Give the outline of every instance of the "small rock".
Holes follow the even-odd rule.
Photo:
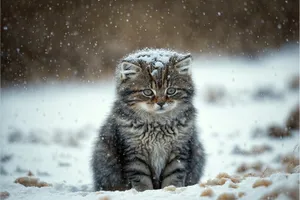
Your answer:
[[[224,193],[220,195],[219,195],[217,199],[218,200],[236,200],[237,198],[234,194],[230,193]]]
[[[267,187],[273,183],[269,180],[263,179],[259,179],[257,180],[256,180],[252,186],[254,188],[263,186]]]
[[[237,176],[230,176],[229,174],[222,172],[224,173],[219,173],[216,177],[216,178],[221,179],[221,178],[225,179],[229,179],[234,183],[240,183],[241,182],[241,178]]]
[[[205,196],[210,197],[214,196],[214,193],[212,189],[211,188],[207,188],[205,189],[204,189],[200,196],[203,196],[201,197]]]
[[[230,178],[230,175],[228,173],[222,172],[220,173],[215,177],[220,179],[221,178]]]
[[[206,185],[214,186],[215,185],[224,185],[225,183],[228,179],[224,178],[217,178],[213,179],[208,179],[206,183]]]
[[[5,191],[1,192],[0,193],[0,200],[3,200],[9,197],[10,196],[9,192]]]
[[[100,200],[110,200],[109,196],[103,196],[98,199]]]

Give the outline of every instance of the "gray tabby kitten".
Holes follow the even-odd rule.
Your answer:
[[[194,86],[190,74],[191,56],[163,49],[143,49],[125,57],[117,67],[117,97],[110,115],[102,127],[94,148],[92,159],[92,167],[95,190],[123,190],[134,188],[139,191],[151,189],[159,189],[171,185],[179,187],[197,184],[203,172],[203,167],[205,163],[205,155],[202,145],[198,139],[198,134],[195,123],[196,112],[192,102],[194,94]]]

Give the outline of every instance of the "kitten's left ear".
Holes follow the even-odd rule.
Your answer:
[[[192,57],[189,53],[189,55],[187,55],[180,59],[175,65],[176,70],[181,74],[188,74],[190,73],[190,69],[192,62]]]
[[[141,70],[141,67],[133,63],[126,61],[122,61],[119,65],[119,69],[120,75],[121,80],[124,80],[128,78],[131,79],[136,77]]]

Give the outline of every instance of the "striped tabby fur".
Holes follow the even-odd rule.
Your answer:
[[[179,187],[196,184],[202,175],[205,162],[205,155],[202,145],[198,139],[198,134],[195,124],[196,111],[192,103],[194,88],[190,73],[191,55],[182,54],[172,51],[160,49],[145,49],[129,55],[122,60],[117,69],[117,97],[110,115],[102,127],[94,147],[92,162],[93,177],[95,190],[124,190],[132,188],[142,191],[149,189],[159,189],[171,185]]]

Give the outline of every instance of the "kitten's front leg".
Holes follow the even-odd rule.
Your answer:
[[[124,171],[125,171],[128,181],[132,188],[134,188],[139,191],[141,191],[153,189],[153,185],[151,177],[151,173],[149,168],[145,161],[142,159],[136,157],[130,160],[133,160],[127,164],[129,165],[126,166]]]
[[[175,157],[167,164],[163,173],[163,178],[161,188],[163,188],[170,185],[173,185],[177,187],[181,187],[185,186],[186,172],[186,170],[184,166],[184,161],[180,160],[180,158],[176,157]]]

